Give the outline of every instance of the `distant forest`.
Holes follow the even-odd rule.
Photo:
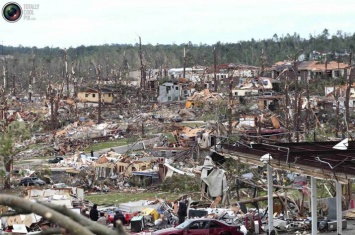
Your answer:
[[[338,60],[348,62],[348,58],[339,56],[353,50],[355,46],[355,33],[351,34],[343,32],[339,30],[334,35],[330,35],[329,30],[325,29],[320,34],[316,35],[309,34],[309,38],[301,38],[298,33],[284,35],[280,36],[276,34],[271,38],[256,41],[253,39],[246,41],[240,41],[236,43],[224,43],[218,42],[214,45],[200,44],[198,45],[191,42],[185,44],[159,45],[144,44],[144,35],[142,38],[142,44],[143,60],[147,69],[160,68],[183,67],[183,49],[186,47],[187,67],[200,65],[209,66],[213,65],[213,48],[217,49],[217,63],[238,63],[257,66],[261,66],[261,54],[263,49],[266,61],[265,65],[270,66],[277,61],[291,59],[301,48],[306,60],[312,51],[327,53],[328,60]],[[94,61],[102,66],[102,76],[107,77],[112,69],[122,68],[124,65],[124,60],[128,62],[129,70],[135,70],[140,69],[139,44],[107,44],[98,46],[81,46],[74,48],[68,48],[68,56],[69,70],[71,70],[71,64],[76,63],[76,77],[95,78],[95,70],[91,62]],[[0,49],[1,55],[13,55],[14,59],[5,60],[0,61],[1,66],[6,64],[8,75],[15,74],[23,81],[28,79],[29,71],[34,69],[37,75],[46,76],[63,77],[64,72],[64,52],[63,48],[50,48],[24,47],[20,45],[18,47],[4,46]]]

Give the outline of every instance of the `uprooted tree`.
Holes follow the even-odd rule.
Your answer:
[[[33,202],[29,200],[11,195],[1,194],[0,197],[0,205],[4,205],[12,208],[15,211],[6,212],[0,215],[0,217],[11,216],[22,214],[29,214],[34,213],[53,223],[57,224],[60,228],[48,228],[47,230],[43,230],[41,234],[62,234],[85,235],[108,235],[127,234],[125,231],[123,226],[118,222],[115,230],[110,229],[105,226],[98,223],[90,220],[83,216],[72,211],[64,206],[55,205],[50,203],[44,202]]]

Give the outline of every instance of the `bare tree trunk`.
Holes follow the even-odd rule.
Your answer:
[[[299,108],[300,103],[301,93],[300,95],[298,80],[298,57],[299,53],[303,50],[300,50],[295,54],[293,64],[294,68],[295,84],[295,103],[294,110],[295,108],[294,121],[294,129],[296,136],[296,141],[298,144],[299,140],[299,135],[300,117],[300,106]]]
[[[216,92],[218,91],[217,76],[216,74],[217,70],[217,52],[215,46],[214,48],[214,52],[213,50],[214,58],[214,91]]]
[[[6,91],[6,75],[7,71],[6,73],[6,68],[3,64],[2,69],[2,71],[3,85],[2,85]]]
[[[186,76],[186,48],[184,45],[183,56],[183,78],[187,77]]]
[[[18,60],[16,59],[14,59],[12,67],[13,71],[12,82],[12,96],[14,96],[15,98],[16,94],[16,85],[15,87],[16,79],[16,69],[18,68],[16,68]]]
[[[67,53],[67,49],[64,49],[64,59],[65,73],[66,83],[66,87],[67,93],[66,91],[67,97],[68,98],[70,97],[69,84],[69,80],[68,65]]]
[[[61,85],[60,89],[61,90],[57,91],[55,100],[54,105],[55,103],[54,110],[54,124],[53,129],[56,130],[58,126],[57,127],[58,119],[58,112],[60,100],[61,100],[63,95],[64,81]]]
[[[116,68],[111,71],[113,73],[113,77],[115,85],[115,104],[117,108],[120,107],[119,97],[121,96],[120,92],[118,92],[119,87],[118,86],[118,76],[120,80],[121,78],[121,68],[119,68],[118,73],[116,69]],[[122,115],[121,112],[120,114]]]
[[[31,103],[32,97],[33,89],[32,85],[33,87],[33,81],[36,75],[35,72],[35,55],[33,55],[32,60],[32,70],[30,71],[29,82],[29,86],[28,90],[29,96],[29,100]]]
[[[339,111],[340,113],[339,104],[340,106],[339,101],[339,95],[340,94],[336,93],[336,89],[335,82],[334,80],[334,85],[333,90],[336,103],[336,132],[335,137],[338,137],[339,127]],[[338,56],[337,59],[338,68],[339,76],[338,78],[340,78],[340,65],[339,67],[340,60],[340,56]],[[350,201],[350,198],[349,199]]]
[[[11,187],[11,175],[13,160],[12,156],[4,156],[3,159],[5,170],[6,172],[4,180],[4,189],[10,189]]]
[[[139,53],[141,69],[141,76],[140,89],[138,90],[139,102],[140,106],[142,102],[142,91],[144,90],[145,86],[145,74],[144,69],[145,67],[143,63],[143,57],[141,41],[141,37],[139,37]]]
[[[308,78],[306,75],[306,93],[307,103],[306,118],[305,127],[306,131],[309,131],[309,127],[310,115],[310,103],[309,86]]]
[[[13,74],[12,85],[13,89],[12,87],[13,91],[12,89],[12,94],[15,98],[16,94],[16,90],[15,83],[16,76],[17,75]]]
[[[98,65],[97,69],[98,83],[98,124],[100,124],[102,122],[101,117],[102,105],[101,98],[102,94],[101,89],[101,65]]]
[[[350,96],[350,92],[352,84],[352,64],[351,66],[352,60],[352,51],[350,51],[349,60],[350,71],[349,71],[347,87],[346,91],[345,104],[345,119],[346,123],[345,123],[347,130],[348,128],[348,124],[350,120],[350,111],[349,104]]]
[[[4,88],[7,89],[8,89],[9,84],[8,71],[8,62],[5,56],[4,60],[5,64],[4,69]]]
[[[51,84],[49,84],[48,89],[48,95],[50,98],[50,102],[51,118],[51,124],[52,130],[55,130],[55,120],[54,115],[55,117],[54,110],[54,103],[55,91],[53,89]]]
[[[233,75],[229,77],[229,97],[228,114],[228,134],[231,135],[232,133],[232,116],[233,100],[233,95],[232,91],[233,87]]]
[[[292,142],[291,135],[289,115],[290,104],[289,101],[289,85],[287,85],[287,81],[286,80],[285,89],[285,106],[286,104],[285,111],[285,118],[286,126],[288,133],[288,141],[291,142]]]
[[[76,75],[76,70],[77,66],[76,62],[72,62],[71,65],[71,69],[72,75],[74,86],[74,92],[73,97],[76,98],[77,98],[78,90],[78,88],[77,83],[78,83]]]
[[[109,70],[110,68],[109,63],[109,59],[107,55],[106,57],[106,62],[105,60],[106,64],[106,77],[108,81],[109,79]]]
[[[120,104],[120,114],[123,115],[123,96],[122,81],[122,77],[120,76],[119,82],[120,96],[119,102]],[[119,73],[121,74],[121,72]]]
[[[264,49],[263,47],[260,58],[261,62],[261,68],[260,77],[263,77],[264,75],[265,70],[266,58],[264,51]]]

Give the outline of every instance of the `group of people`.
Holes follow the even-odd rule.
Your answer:
[[[96,221],[101,224],[106,225],[107,225],[107,219],[104,212],[99,212],[97,208],[97,204],[94,204],[90,211],[89,216],[89,217],[92,221]],[[179,221],[179,225],[185,221],[187,214],[188,201],[186,200],[182,200],[178,202],[176,200],[174,204],[178,207],[177,209],[177,213]],[[124,225],[126,224],[126,220],[124,215],[121,211],[117,209],[115,215],[114,214],[113,225],[115,227],[117,227],[117,222],[119,221]]]
[[[101,224],[106,225],[107,225],[107,219],[104,212],[99,212],[97,208],[97,204],[94,204],[91,210],[90,211],[89,217],[92,221],[96,221]],[[122,225],[126,224],[126,220],[124,215],[123,214],[120,210],[116,210],[113,221],[113,226],[115,227],[117,226],[117,222],[119,221],[123,224]]]

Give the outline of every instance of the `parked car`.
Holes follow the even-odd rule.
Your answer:
[[[63,157],[55,157],[54,159],[50,159],[49,158],[48,163],[59,163],[62,159],[63,161]]]
[[[161,115],[159,114],[153,114],[152,117],[153,119],[157,119],[161,118]]]
[[[210,235],[243,235],[244,233],[240,231],[240,226],[234,225],[230,225],[220,220],[205,218],[201,218],[199,219],[191,219],[187,220],[183,223],[173,228],[169,228],[155,231],[152,235],[168,235],[172,234],[177,235],[191,234]]]
[[[182,122],[183,120],[181,116],[173,116],[171,119],[171,121],[176,122]]]
[[[47,184],[42,180],[37,177],[26,177],[21,179],[19,185],[22,186],[35,186],[33,185],[39,186],[43,186]]]

